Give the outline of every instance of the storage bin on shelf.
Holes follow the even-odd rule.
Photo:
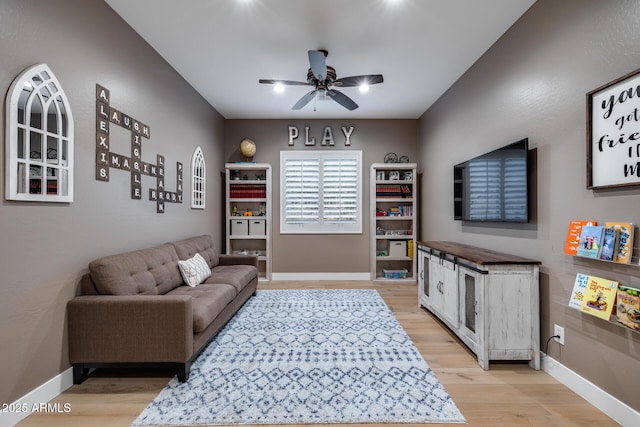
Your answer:
[[[388,269],[383,269],[383,271],[385,279],[404,279],[407,277],[408,271],[407,269],[394,270]]]
[[[245,218],[239,219],[241,218],[235,218],[231,220],[231,230],[230,235],[234,236],[238,236],[240,235],[245,236],[249,234],[249,229],[248,220]]]
[[[405,241],[392,241],[390,242],[389,243],[389,256],[394,256],[399,257],[406,256],[407,254],[407,242]]]

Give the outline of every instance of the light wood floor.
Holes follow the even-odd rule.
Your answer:
[[[428,312],[417,305],[417,287],[413,285],[380,285],[365,281],[351,282],[334,282],[330,281],[308,282],[286,281],[260,285],[264,289],[339,288],[372,288],[378,290],[467,420],[469,426],[600,426],[617,426],[615,422],[544,372],[531,370],[526,363],[493,363],[488,371],[482,370],[471,353]],[[70,404],[70,413],[32,414],[17,426],[73,427],[77,426],[128,427],[170,379],[170,374],[161,372],[147,375],[124,373],[96,372],[80,385],[75,385],[52,401],[61,405]],[[375,424],[363,424],[368,427],[375,427]],[[355,423],[344,427],[358,427]],[[452,424],[434,424],[443,426]]]

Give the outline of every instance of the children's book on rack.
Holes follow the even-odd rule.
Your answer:
[[[633,250],[633,236],[634,224],[627,222],[618,222],[608,221],[604,224],[606,228],[614,227],[618,235],[617,240],[617,246],[615,251],[614,262],[630,264]]]
[[[587,225],[597,225],[597,221],[583,220],[571,220],[569,224],[567,236],[565,243],[564,252],[565,254],[576,256],[580,240],[581,232],[582,228]]]
[[[636,331],[640,331],[640,290],[635,288],[619,285],[618,287],[616,301],[616,314],[617,322],[627,327]]]
[[[579,245],[577,251],[577,255],[580,256],[597,259],[599,257],[604,233],[604,226],[592,225],[586,225],[582,227],[580,236]]]
[[[614,261],[618,250],[619,231],[615,226],[607,227],[605,226],[603,234],[602,242],[599,257],[599,259],[607,261]]]
[[[581,311],[606,320],[610,319],[615,303],[618,286],[618,282],[608,279],[601,278],[589,275],[587,281],[584,295],[581,307]]]
[[[577,273],[576,277],[571,295],[568,306],[576,309],[581,310],[582,304],[586,290],[587,285],[589,277],[587,274]]]

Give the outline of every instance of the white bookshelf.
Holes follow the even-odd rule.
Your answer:
[[[245,254],[258,255],[259,282],[263,283],[271,281],[272,267],[272,251],[271,246],[272,224],[272,172],[271,165],[266,163],[240,163],[225,163],[225,178],[226,244],[226,253],[231,254]]]
[[[409,282],[416,283],[416,258],[417,250],[416,233],[418,212],[417,208],[416,163],[373,163],[371,167],[370,184],[370,220],[371,228],[370,232],[371,240],[370,248],[371,256],[371,280],[389,282]]]

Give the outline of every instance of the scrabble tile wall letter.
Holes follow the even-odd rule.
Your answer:
[[[169,191],[165,189],[165,159],[163,155],[157,154],[155,164],[142,161],[143,139],[149,140],[151,136],[150,127],[142,122],[124,113],[110,105],[110,90],[96,84],[96,180],[108,182],[111,169],[116,169],[131,173],[131,198],[135,200],[142,200],[142,174],[156,178],[156,188],[149,188],[149,200],[156,202],[156,213],[165,213],[165,203],[182,203],[183,181],[183,164],[176,161],[176,191]],[[114,153],[110,151],[109,129],[111,125],[119,126],[131,132],[131,152],[126,154]]]

